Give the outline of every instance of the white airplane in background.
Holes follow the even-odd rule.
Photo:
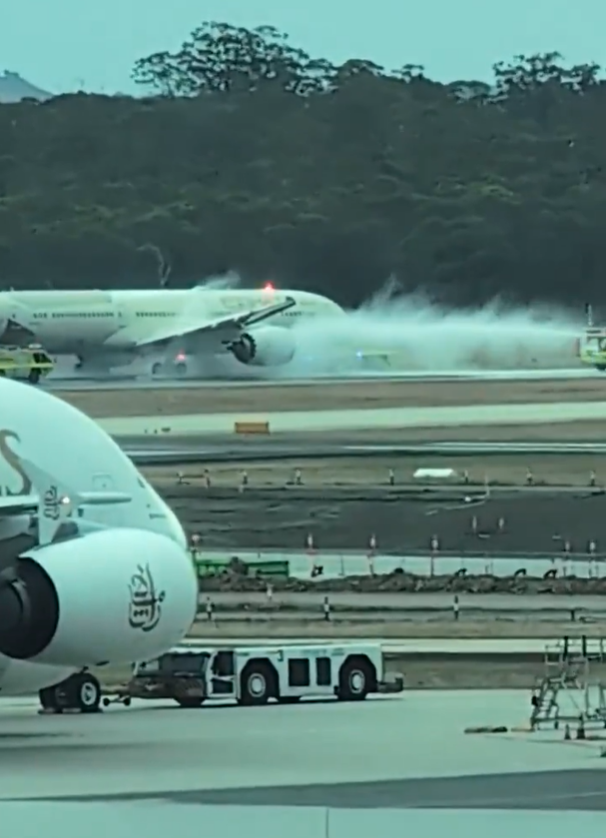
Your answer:
[[[0,293],[0,343],[7,344],[38,342],[53,355],[77,355],[80,371],[99,371],[128,364],[142,356],[151,360],[149,370],[153,375],[170,374],[184,375],[195,370],[198,361],[209,356],[231,355],[244,365],[259,366],[283,365],[292,360],[297,349],[296,335],[291,327],[305,318],[342,316],[344,312],[339,305],[323,296],[301,291],[278,291],[268,283],[262,290],[211,290],[197,288],[186,290],[114,291],[13,291]]]
[[[70,705],[84,710],[98,708],[100,692],[99,682],[82,668],[115,663],[129,663],[162,653],[185,637],[197,613],[198,585],[185,534],[176,517],[118,446],[92,419],[49,393],[6,379],[0,379],[0,696],[44,691],[52,707],[52,692],[43,689],[59,684]]]

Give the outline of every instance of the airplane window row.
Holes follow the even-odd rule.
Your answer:
[[[143,317],[147,318],[156,317],[172,317],[177,316],[177,312],[140,311],[135,313],[137,317]],[[302,312],[290,310],[282,313],[283,316],[292,317],[302,316]],[[210,317],[219,317],[225,314],[225,310],[219,310],[210,313]]]
[[[107,318],[113,316],[112,312],[90,312],[67,311],[63,312],[40,312],[34,313],[34,319],[46,319],[50,317],[54,319],[61,318],[101,318],[99,317]]]
[[[54,319],[61,318],[109,318],[114,316],[111,311],[92,311],[85,312],[69,311],[63,312],[38,312],[33,315],[36,320],[46,319],[50,317]],[[142,311],[136,312],[136,316],[149,318],[154,317],[173,317],[178,314],[175,312],[153,312]],[[281,313],[283,317],[298,317],[304,313],[300,310],[289,310]],[[219,317],[225,314],[225,311],[212,312],[211,316]]]

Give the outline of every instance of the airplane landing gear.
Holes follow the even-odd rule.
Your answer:
[[[161,376],[169,378],[173,376],[184,377],[188,374],[188,366],[186,361],[175,361],[174,363],[157,361],[152,364],[150,370],[152,378]]]
[[[64,710],[77,711],[84,713],[95,713],[101,711],[102,690],[98,679],[89,672],[81,672],[73,675],[59,684],[39,691],[39,698],[43,712],[61,714]]]

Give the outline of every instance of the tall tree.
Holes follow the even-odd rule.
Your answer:
[[[286,36],[270,25],[249,30],[224,23],[208,22],[196,29],[176,54],[161,52],[140,60],[135,66],[133,76],[136,83],[151,87],[154,92],[162,94],[196,95],[205,92],[223,93],[228,92],[255,92],[263,83],[274,82],[291,92],[304,93],[322,89],[329,81],[333,69],[328,62],[311,59],[303,50],[291,47]]]
[[[496,66],[491,82],[469,80],[444,84],[430,78],[423,68],[408,64],[393,72],[355,56],[337,68],[294,47],[273,28],[242,29],[218,22],[201,25],[176,53],[160,52],[138,62],[133,76],[148,94],[142,98],[74,95],[56,97],[43,104],[25,103],[0,106],[0,277],[12,286],[158,286],[153,248],[170,257],[170,285],[177,287],[232,268],[254,281],[272,275],[281,282],[322,291],[351,306],[372,295],[392,273],[406,290],[423,289],[452,304],[479,304],[498,295],[519,300],[546,299],[570,304],[604,297],[603,266],[606,260],[606,89],[600,68],[591,63],[570,66],[555,52],[519,57]]]

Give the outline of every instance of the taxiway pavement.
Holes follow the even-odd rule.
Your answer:
[[[251,425],[269,423],[269,432],[353,431],[362,430],[457,427],[462,426],[518,425],[544,423],[564,423],[588,420],[593,421],[606,419],[606,401],[508,404],[414,408],[389,408],[350,410],[330,410],[255,413],[230,413],[151,416],[110,417],[99,419],[99,424],[112,436],[138,436],[144,434],[168,434],[180,436],[233,433],[237,422]]]
[[[552,594],[503,594],[459,593],[456,600],[461,611],[475,614],[501,612],[505,613],[531,615],[538,617],[543,613],[547,614],[563,612],[569,614],[572,609],[601,613],[606,610],[605,596],[596,595]],[[328,596],[332,607],[352,612],[365,611],[370,615],[377,612],[387,613],[392,612],[401,616],[404,611],[413,618],[416,613],[428,614],[433,611],[440,613],[453,608],[454,592],[384,592],[376,593],[350,592],[330,592]],[[266,593],[249,591],[237,592],[218,591],[208,595],[217,609],[248,611],[253,613],[258,609],[273,613],[283,610],[298,618],[300,612],[321,611],[327,594],[323,592],[274,591],[270,602]],[[206,601],[206,595],[201,593],[200,600],[202,604]]]
[[[564,743],[561,732],[537,738],[518,734],[503,736],[464,735],[464,728],[473,725],[521,725],[527,721],[529,705],[527,692],[415,692],[358,703],[304,702],[298,705],[251,708],[211,706],[196,710],[184,710],[161,703],[154,706],[138,703],[130,709],[114,708],[98,716],[36,716],[34,702],[3,701],[0,717],[1,800],[40,801],[58,799],[75,802],[141,804],[161,812],[163,803],[175,806],[248,806],[350,809],[406,808],[493,809],[606,809],[604,774],[597,766],[599,742]],[[242,810],[250,834],[249,816]]]

